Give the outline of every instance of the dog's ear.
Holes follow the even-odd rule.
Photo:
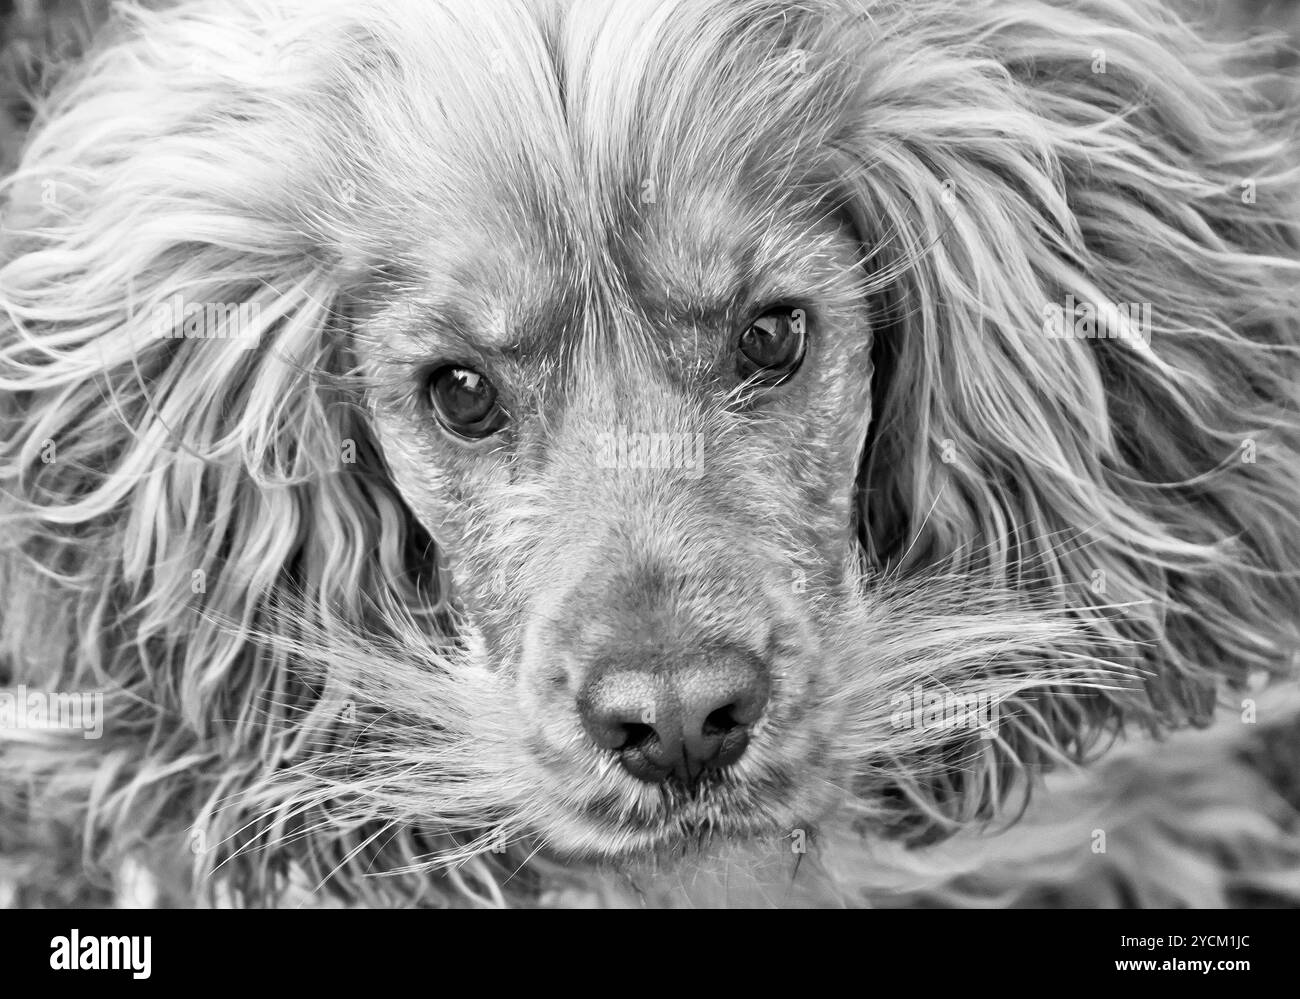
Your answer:
[[[325,681],[296,671],[283,643],[269,647],[257,636],[361,628],[376,606],[432,602],[423,568],[434,559],[383,471],[351,391],[341,273],[349,266],[328,238],[331,211],[344,211],[359,185],[320,160],[330,150],[311,111],[330,84],[317,76],[330,61],[267,55],[268,37],[286,26],[241,19],[234,4],[214,15],[191,9],[160,14],[134,9],[43,104],[18,171],[9,178],[0,287],[0,472],[6,548],[2,580],[4,661],[11,683],[108,691],[104,743],[71,746],[27,759],[22,784],[41,766],[81,792],[49,805],[89,829],[87,842],[154,838],[185,816],[168,803],[189,800],[202,818],[280,765],[297,743],[337,723],[319,705]],[[203,833],[209,848],[194,855],[208,869],[241,844],[225,837],[243,824],[238,815]]]
[[[901,572],[957,553],[966,570],[1073,607],[1095,632],[1099,654],[1136,662],[1149,673],[1145,683],[1097,695],[1089,712],[1097,723],[1117,713],[1168,725],[1208,717],[1218,680],[1284,666],[1297,645],[1295,609],[1300,603],[1300,420],[1297,410],[1300,281],[1295,112],[1270,107],[1263,94],[1294,96],[1293,84],[1278,77],[1242,78],[1241,49],[1207,43],[1158,4],[1092,6],[917,4],[897,16],[854,19],[851,31],[838,24],[824,45],[850,115],[834,139],[848,205],[862,233],[883,304],[878,347],[886,377],[861,480],[866,541]]]

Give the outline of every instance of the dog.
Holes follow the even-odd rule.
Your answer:
[[[116,8],[42,95],[5,190],[0,333],[0,677],[9,702],[0,758],[0,852],[20,902],[107,899],[129,882],[180,904],[560,905],[1259,904],[1297,901],[1300,620],[1300,239],[1294,78],[1265,43],[1229,44],[1156,0],[808,0],[497,0],[481,2],[196,0]]]

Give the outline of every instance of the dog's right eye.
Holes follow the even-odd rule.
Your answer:
[[[768,309],[754,319],[742,333],[737,343],[737,371],[742,378],[754,380],[758,383],[773,386],[779,384],[792,376],[802,363],[806,347],[805,311],[797,308],[776,307]]]
[[[486,376],[471,368],[458,365],[445,365],[435,370],[428,379],[427,388],[429,398],[439,421],[448,431],[459,437],[471,440],[485,438],[499,431],[506,424],[507,416],[500,404],[497,390]]]

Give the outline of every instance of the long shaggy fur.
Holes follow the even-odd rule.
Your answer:
[[[708,901],[1220,904],[1244,886],[1299,899],[1295,808],[1232,754],[1256,746],[1255,731],[1236,723],[1151,750],[1144,739],[1211,721],[1218,701],[1237,705],[1253,676],[1291,685],[1300,634],[1300,253],[1294,87],[1242,47],[1204,39],[1167,6],[1146,0],[608,2],[454,4],[208,0],[154,9],[126,4],[42,103],[18,168],[7,178],[0,282],[0,680],[12,687],[105,691],[105,738],[0,730],[0,850],[23,883],[53,882],[44,845],[99,886],[136,857],[173,893],[268,905],[296,891],[383,904],[675,900],[688,876],[602,867],[610,845],[591,840],[591,863],[554,859],[537,831],[579,800],[541,795],[516,744],[518,725],[460,612],[440,541],[413,516],[370,418],[375,384],[357,360],[358,343],[384,344],[360,300],[377,279],[401,295],[399,235],[455,209],[459,195],[445,183],[445,121],[487,132],[504,161],[557,162],[556,190],[589,192],[578,208],[526,204],[596,230],[628,178],[660,177],[665,198],[689,175],[760,171],[776,185],[811,189],[863,237],[863,295],[876,311],[871,417],[858,473],[853,580],[818,613],[840,717],[841,797],[800,866],[782,845],[763,847],[777,891],[699,896]],[[891,696],[924,682],[993,696],[1004,721],[996,739],[890,728]],[[1112,879],[1092,878],[1091,831],[1159,827],[1200,813],[1224,815],[1151,863],[1201,857],[1186,883],[1131,863]],[[257,305],[256,344],[153,336],[152,316],[173,297]],[[1149,339],[1111,319],[1107,339],[1046,337],[1045,310],[1069,296],[1087,302],[1150,303]],[[1088,761],[1119,740],[1129,743],[1105,768],[1036,788],[1045,769]],[[560,530],[527,518],[521,490],[519,536],[490,542],[526,570],[530,532]],[[1300,716],[1282,695],[1261,719],[1279,741]],[[485,92],[469,70],[493,58],[510,86]],[[1157,779],[1199,767],[1197,796]],[[409,218],[409,191],[419,191],[428,218]],[[1224,863],[1214,836],[1250,856]],[[729,860],[698,864],[710,884]]]

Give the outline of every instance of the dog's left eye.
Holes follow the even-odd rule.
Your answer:
[[[495,433],[505,425],[506,415],[500,404],[496,388],[487,377],[472,368],[455,365],[446,365],[435,370],[429,378],[427,385],[429,397],[438,418],[445,428],[457,436],[468,439],[481,439]]]
[[[801,365],[806,347],[806,315],[803,309],[781,307],[765,310],[742,333],[737,344],[737,371],[743,379],[752,379],[762,384],[775,385],[789,378]]]

